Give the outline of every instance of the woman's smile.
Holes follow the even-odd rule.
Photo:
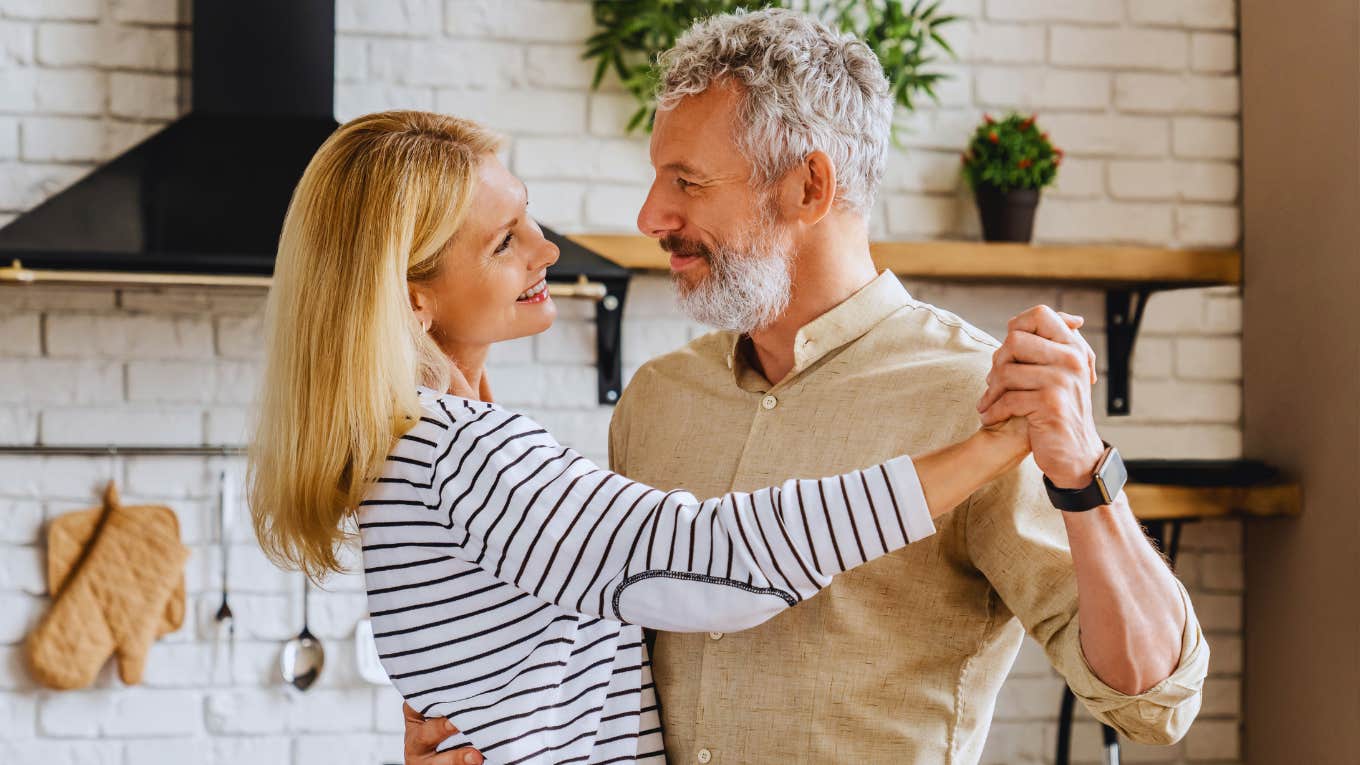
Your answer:
[[[551,299],[547,289],[546,279],[540,279],[539,281],[519,295],[515,302],[525,304],[537,304],[545,302]]]

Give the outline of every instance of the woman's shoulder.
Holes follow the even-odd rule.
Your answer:
[[[466,398],[421,386],[417,390],[421,411],[419,419],[403,438],[407,440],[417,439],[434,443],[446,440],[475,423],[479,426],[470,430],[477,431],[509,421],[522,421],[528,425],[529,420],[522,414],[507,409],[495,403]]]
[[[456,425],[467,420],[482,417],[513,414],[496,404],[462,397],[449,393],[445,393],[423,386],[417,386],[417,395],[422,411],[421,424],[433,427]]]

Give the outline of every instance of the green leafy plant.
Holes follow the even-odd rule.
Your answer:
[[[1040,189],[1054,183],[1064,152],[1052,144],[1047,133],[1040,130],[1035,116],[1012,113],[998,121],[986,114],[961,157],[964,177],[975,190],[980,185],[991,186],[1003,192],[1019,189]]]
[[[671,47],[696,20],[744,8],[795,7],[806,12],[814,12],[811,0],[645,0],[592,0],[594,20],[600,31],[588,39],[584,58],[596,61],[592,89],[598,89],[611,68],[639,104],[626,127],[630,131],[643,127],[650,131],[654,116],[653,98],[658,81],[657,56]],[[927,69],[938,60],[937,49],[951,57],[955,54],[939,31],[957,18],[940,12],[941,2],[894,0],[822,0],[815,13],[834,28],[856,35],[875,52],[891,85],[895,102],[912,111],[922,95],[938,101],[935,87],[947,75]]]

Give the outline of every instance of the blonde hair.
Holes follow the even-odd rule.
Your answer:
[[[342,569],[338,552],[350,534],[343,523],[359,504],[395,441],[419,419],[416,384],[447,390],[452,363],[422,328],[411,309],[407,281],[424,281],[438,274],[443,251],[467,212],[479,159],[499,148],[499,138],[473,122],[443,115],[412,111],[392,111],[362,116],[343,125],[325,141],[309,163],[294,192],[284,221],[266,313],[267,358],[249,453],[249,495],[255,534],[265,553],[278,565],[299,569],[315,580]]]

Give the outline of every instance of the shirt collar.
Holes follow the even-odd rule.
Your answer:
[[[842,302],[802,327],[795,336],[794,365],[787,379],[791,379],[831,352],[861,337],[882,321],[910,302],[911,297],[894,273],[885,269],[873,280]],[[744,335],[733,334],[727,361],[737,385],[744,388],[743,382],[751,382],[751,378],[763,379],[763,375],[750,368],[747,355],[750,351],[750,339]]]

